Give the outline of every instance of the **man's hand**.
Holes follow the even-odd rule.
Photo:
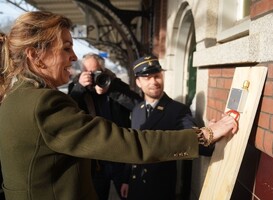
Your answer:
[[[79,83],[84,87],[88,86],[93,84],[93,80],[91,74],[91,72],[84,71],[86,72],[82,72],[79,78]]]
[[[121,193],[121,197],[126,198],[127,198],[128,195],[129,185],[125,183],[124,182],[121,186],[120,193]]]

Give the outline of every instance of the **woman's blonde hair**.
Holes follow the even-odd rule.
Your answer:
[[[47,82],[46,77],[42,77],[32,69],[26,54],[26,48],[34,48],[38,56],[43,55],[49,47],[53,46],[53,42],[57,41],[56,47],[59,48],[61,45],[61,35],[63,29],[71,29],[72,23],[69,19],[63,16],[44,11],[36,11],[32,12],[28,12],[21,15],[15,22],[8,35],[2,34],[0,36],[0,45],[1,51],[0,60],[1,58],[0,67],[0,103],[7,93],[12,90],[12,85],[15,80],[26,80],[34,84],[36,87],[47,86]]]

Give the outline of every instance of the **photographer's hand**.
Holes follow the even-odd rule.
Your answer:
[[[91,72],[84,71],[86,72],[82,72],[79,78],[79,83],[84,87],[88,86],[93,84],[93,80],[91,76]]]
[[[110,86],[102,88],[97,85],[96,84],[95,89],[96,93],[100,95],[103,94],[104,94],[108,91],[109,87]]]

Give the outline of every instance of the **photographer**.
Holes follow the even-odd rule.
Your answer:
[[[83,72],[76,77],[70,86],[71,90],[69,93],[72,98],[76,101],[81,109],[94,116],[101,116],[116,123],[120,126],[125,127],[130,127],[130,113],[133,108],[141,99],[139,95],[130,90],[129,86],[118,78],[109,70],[105,66],[104,59],[98,55],[94,54],[86,54],[82,60],[82,64]],[[129,173],[125,164],[98,160],[92,160],[92,177],[95,188],[100,200],[107,200],[109,195],[110,181],[112,180],[121,199],[125,198],[127,196],[128,188]]]

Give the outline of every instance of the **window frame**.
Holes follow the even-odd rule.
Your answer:
[[[218,43],[222,43],[236,39],[242,37],[249,35],[250,17],[249,15],[250,11],[250,1],[252,0],[244,0],[243,3],[239,3],[243,1],[241,0],[220,0],[219,2],[218,23],[218,32],[216,38]]]

